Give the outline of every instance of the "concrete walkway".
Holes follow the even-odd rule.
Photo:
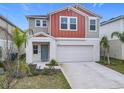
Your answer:
[[[102,89],[119,88],[124,88],[124,75],[117,72],[106,67],[94,62],[82,62],[78,63],[65,63],[61,64],[61,68],[70,85],[72,88],[73,89]]]

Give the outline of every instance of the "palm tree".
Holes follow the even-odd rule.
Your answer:
[[[18,53],[17,58],[17,73],[16,71],[18,77],[19,63],[20,65],[19,61],[20,62],[21,48],[27,40],[26,36],[26,32],[22,32],[19,28],[15,28],[12,32],[12,40],[15,45],[16,45]]]
[[[111,38],[115,37],[114,36],[118,38],[123,44],[124,42],[124,32],[120,33],[121,32],[114,32],[111,34]],[[124,59],[123,62],[124,64]]]
[[[100,42],[100,45],[105,49],[104,56],[104,62],[105,60],[105,54],[107,54],[107,58],[108,64],[111,64],[109,57],[109,49],[110,45],[109,47],[109,42],[106,36],[102,37],[102,38]]]
[[[124,32],[120,33],[121,32],[114,32],[111,34],[111,38],[113,38],[115,35],[123,44],[124,42]]]

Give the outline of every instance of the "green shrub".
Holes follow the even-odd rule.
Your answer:
[[[42,71],[42,74],[47,75],[51,74],[50,73],[50,69],[45,67],[44,68]]]
[[[19,77],[23,77],[26,76],[31,75],[30,69],[28,64],[24,61],[21,60],[20,63],[19,67],[20,65],[19,70]]]
[[[37,70],[36,72],[36,68],[37,64],[29,64],[30,72],[34,75],[38,75],[39,74]]]
[[[0,62],[0,67],[4,68],[4,66],[2,62]]]
[[[46,63],[47,66],[51,65],[52,66],[58,66],[58,64],[56,60],[52,59],[47,65]]]
[[[0,89],[4,89],[8,87],[6,87],[7,83],[7,82],[5,78],[5,75],[0,75]]]

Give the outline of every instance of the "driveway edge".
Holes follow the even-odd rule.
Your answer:
[[[72,89],[73,89],[73,88],[70,81],[68,77],[62,68],[60,64],[60,68],[65,77],[69,84]]]

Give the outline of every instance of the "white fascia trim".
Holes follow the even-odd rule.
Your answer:
[[[102,17],[91,11],[82,6],[79,6],[80,8],[96,16],[97,17],[102,18]]]
[[[70,7],[67,7],[60,9],[50,12],[49,15],[51,15],[64,10],[69,8]]]
[[[29,35],[31,36],[28,38],[30,38],[37,35],[42,34],[47,37],[49,37],[55,39],[53,36],[49,35],[44,32],[39,32],[33,35]]]
[[[54,38],[57,40],[90,40],[94,41],[95,40],[99,41],[101,39],[99,38]]]
[[[65,8],[57,10],[53,12],[49,13],[51,15],[64,10],[69,9],[70,9],[75,12],[83,16],[88,16],[88,15],[72,7],[65,7]]]
[[[75,8],[71,7],[69,8],[71,9],[75,12],[83,16],[90,16],[88,15],[87,14],[80,11]]]

